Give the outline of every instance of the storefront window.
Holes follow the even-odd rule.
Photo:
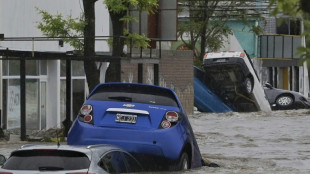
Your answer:
[[[7,90],[6,89],[3,91],[7,93],[3,95],[6,95],[6,101],[4,100],[5,105],[6,103],[6,108],[7,129],[12,129],[21,127],[20,126],[20,80],[15,79],[11,80],[7,80],[8,82]],[[7,83],[3,83],[6,84],[7,84]]]
[[[61,122],[65,120],[66,116],[66,80],[61,80],[60,83],[60,120]]]
[[[84,68],[84,62],[82,61],[72,61],[72,76],[83,76],[85,75]]]
[[[65,77],[66,75],[66,60],[61,60],[60,63],[60,75],[61,77]]]
[[[39,128],[39,105],[39,81],[34,79],[29,79],[27,80],[26,81],[26,128],[30,130],[38,130]]]
[[[40,75],[47,75],[47,60],[40,60]]]
[[[7,76],[8,74],[8,60],[3,60],[2,63],[2,72],[4,76]]]
[[[34,76],[39,75],[38,72],[38,60],[26,60],[26,75],[30,75]]]
[[[18,60],[9,60],[9,68],[8,66],[9,70],[9,75],[14,76],[19,76],[20,74],[20,61]]]
[[[73,105],[73,110],[72,112],[73,116],[73,120],[75,119],[81,107],[84,102],[85,98],[85,80],[78,79],[74,79],[73,82],[73,87],[72,85],[73,90],[72,97],[72,101],[75,101],[71,104]]]
[[[41,82],[41,91],[40,89],[41,93],[40,98],[41,98],[40,102],[41,108],[40,106],[41,112],[40,110],[41,124],[41,130],[44,129],[46,129],[46,106],[47,108],[46,103],[46,82]]]

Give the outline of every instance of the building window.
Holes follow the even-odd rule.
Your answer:
[[[27,79],[26,82],[26,128],[29,129],[34,130],[38,130],[39,128],[39,105],[39,80],[33,79]]]
[[[20,126],[20,80],[18,79],[11,79],[7,80],[3,80],[3,85],[7,85],[8,86],[4,86],[3,94],[4,98],[4,102],[3,102],[5,107],[3,108],[4,110],[5,115],[3,114],[5,118],[7,126],[5,127],[8,129],[12,129],[21,127]]]

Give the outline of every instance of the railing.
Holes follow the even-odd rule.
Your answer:
[[[79,52],[70,50],[70,46],[67,44],[65,44],[65,48],[59,48],[64,47],[64,39],[70,39],[69,38],[52,37],[54,38],[48,37],[4,37],[0,39],[0,42],[4,43],[8,43],[25,44],[22,46],[16,46],[18,47],[22,47],[23,51],[46,52],[51,52],[49,51],[58,52],[67,52],[70,54],[74,54]],[[157,38],[150,38],[150,42],[149,42],[151,46],[147,48],[139,48],[135,46],[133,40],[124,45],[122,57],[133,58],[161,58],[161,50],[171,50],[171,41],[161,40]],[[111,54],[109,42],[108,40],[113,37],[109,36],[95,36],[95,43],[96,47],[102,47],[95,52],[107,53],[105,54]],[[116,39],[130,39],[125,37],[124,37],[113,38]],[[75,39],[83,40],[83,37],[75,37]],[[2,50],[6,48],[6,44],[2,44]],[[8,46],[12,51],[15,47]]]

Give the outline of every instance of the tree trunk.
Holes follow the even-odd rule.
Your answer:
[[[199,60],[202,61],[203,61],[203,59],[205,52],[207,42],[206,41],[207,38],[206,37],[207,23],[206,23],[208,16],[208,0],[205,0],[204,9],[204,21],[201,33],[201,52],[199,56]]]
[[[124,40],[123,36],[124,30],[124,22],[119,20],[126,15],[126,11],[123,12],[119,13],[116,13],[110,12],[111,22],[112,20],[113,37],[112,56],[119,57],[123,54]],[[110,62],[110,64],[107,70],[106,75],[105,81],[108,82],[120,82],[121,80],[121,66],[120,61],[113,61],[115,62]]]
[[[98,69],[95,61],[90,58],[91,56],[95,56],[95,2],[98,0],[83,0],[83,2],[85,17],[87,23],[84,29],[84,56],[86,57],[84,61],[84,68],[88,85],[89,89],[89,91],[92,91],[95,87],[95,86],[99,84],[100,71]]]

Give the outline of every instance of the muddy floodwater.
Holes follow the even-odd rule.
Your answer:
[[[273,174],[277,173],[286,174],[293,174],[310,173],[310,110],[289,110],[287,111],[257,112],[247,113],[223,113],[219,114],[211,113],[196,113],[189,116],[198,143],[203,157],[219,165],[219,168],[203,167],[198,169],[179,172],[175,173],[214,173],[223,174],[234,173],[239,174],[268,173]],[[7,155],[13,150],[19,147],[25,142],[0,142],[0,153]]]

